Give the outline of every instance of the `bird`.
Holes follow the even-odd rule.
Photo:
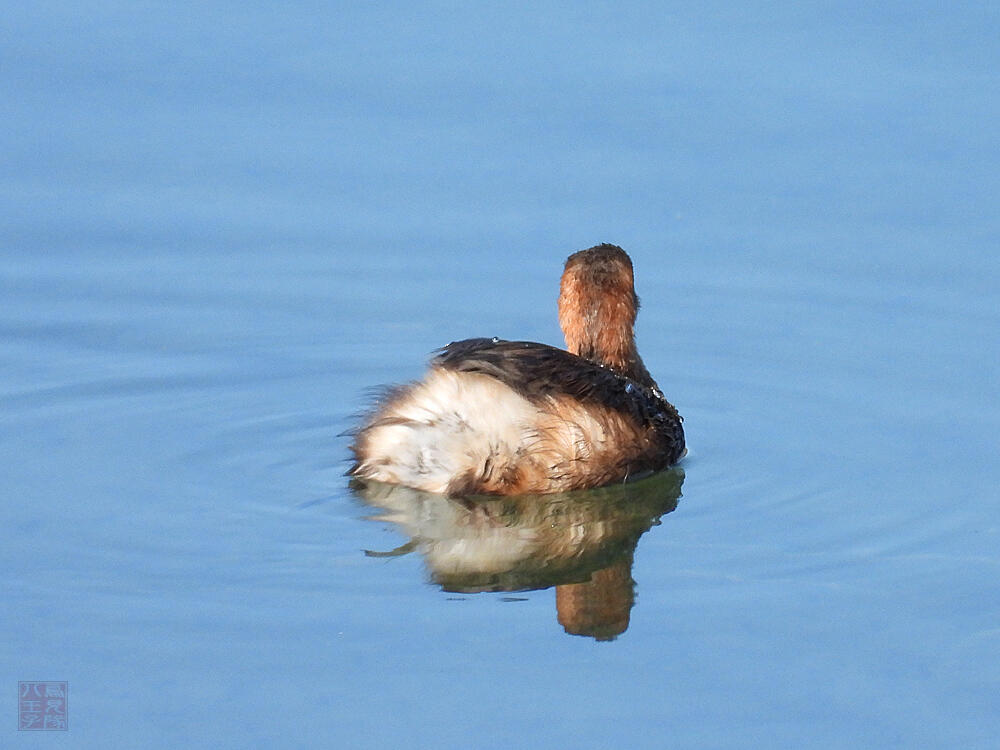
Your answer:
[[[540,343],[479,337],[453,342],[437,351],[421,381],[389,388],[353,433],[353,464],[347,473],[357,481],[383,482],[450,496],[544,494],[596,487],[636,479],[676,464],[686,453],[683,419],[665,398],[637,352],[634,328],[640,300],[635,291],[633,263],[627,253],[616,245],[602,244],[570,254],[564,265],[558,300],[558,315],[567,350]]]

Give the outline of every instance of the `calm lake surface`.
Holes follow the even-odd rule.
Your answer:
[[[0,160],[0,688],[3,748],[473,747],[478,748],[996,748],[1000,734],[1000,220],[996,124],[1000,115],[1000,16],[992,4],[598,4],[228,4],[41,2],[4,10]],[[561,343],[554,302],[564,257],[601,241],[621,244],[633,257],[642,305],[637,332],[645,363],[684,417],[691,452],[678,470],[635,484],[575,496],[465,504],[398,491],[351,492],[346,479],[348,436],[372,386],[417,378],[433,348],[472,335]],[[15,730],[17,681],[68,681],[69,732],[46,734]]]

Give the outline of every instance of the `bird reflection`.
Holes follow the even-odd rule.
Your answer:
[[[451,498],[409,488],[356,479],[351,488],[364,502],[381,510],[373,519],[395,523],[411,540],[390,552],[365,552],[368,556],[385,557],[419,551],[427,564],[432,580],[445,591],[458,593],[527,591],[555,586],[558,620],[567,633],[611,641],[627,629],[634,600],[633,557],[640,536],[676,507],[684,477],[683,470],[677,467],[639,481],[571,493],[494,497]]]

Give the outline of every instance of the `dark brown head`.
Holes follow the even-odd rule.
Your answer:
[[[646,384],[655,386],[637,353],[634,334],[634,326],[640,301],[635,293],[632,261],[623,249],[614,245],[603,244],[573,254],[567,259],[561,280],[559,302],[559,319],[569,351],[620,372]]]

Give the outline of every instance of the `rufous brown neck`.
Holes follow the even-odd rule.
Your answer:
[[[634,290],[634,278],[631,260],[622,249],[612,245],[601,245],[570,255],[561,278],[559,301],[559,320],[570,352],[610,368],[646,385],[656,387],[638,354],[635,343],[634,328],[639,302]]]

